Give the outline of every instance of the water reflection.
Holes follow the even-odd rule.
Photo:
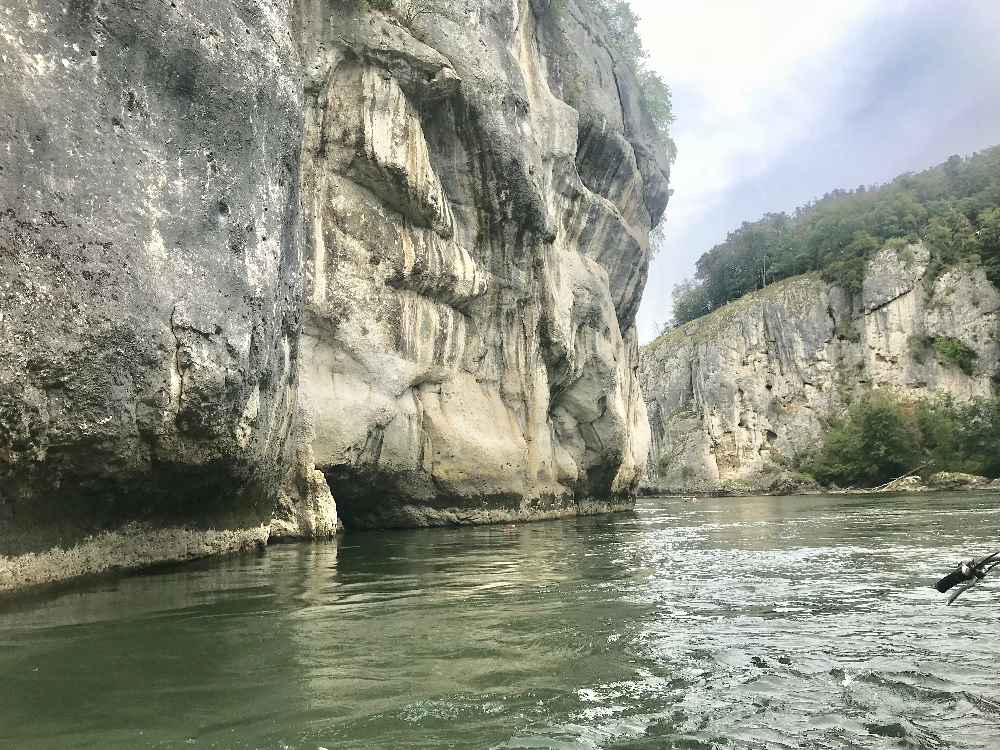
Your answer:
[[[73,585],[61,590],[5,602],[0,617],[0,745],[21,748],[428,748],[879,747],[994,747],[1000,734],[1000,688],[996,684],[995,594],[984,588],[960,608],[944,608],[929,585],[945,564],[997,542],[1000,518],[996,495],[902,498],[766,498],[704,501],[650,500],[630,514],[522,526],[352,534],[333,544],[276,547],[256,555]]]

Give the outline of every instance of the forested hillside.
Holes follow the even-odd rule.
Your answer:
[[[966,158],[954,156],[941,165],[916,174],[903,174],[886,185],[870,188],[862,186],[853,191],[837,190],[789,215],[785,213],[768,214],[754,223],[745,223],[698,260],[695,276],[674,288],[674,322],[679,325],[706,314],[743,295],[781,279],[812,271],[820,271],[825,279],[853,292],[859,291],[867,258],[889,241],[907,242],[922,238],[932,253],[927,279],[930,283],[942,269],[963,261],[981,264],[994,285],[1000,284],[1000,145]]]

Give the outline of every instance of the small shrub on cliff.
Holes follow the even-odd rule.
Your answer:
[[[435,0],[364,0],[370,9],[387,13],[394,13],[401,23],[406,26],[411,26],[421,17],[438,12]]]
[[[644,107],[655,127],[662,146],[671,162],[676,158],[677,148],[670,134],[673,121],[672,98],[669,86],[660,75],[648,68],[648,53],[643,44],[639,30],[639,20],[627,0],[579,0],[580,3],[588,7],[604,20],[608,31],[608,42],[615,57],[632,68],[637,78]]]
[[[940,363],[957,367],[967,375],[973,375],[978,353],[959,339],[950,337],[910,336],[908,340],[911,354],[917,363],[924,364],[933,351]]]
[[[605,21],[609,35],[609,41],[619,58],[637,70],[643,66],[647,55],[638,28],[639,19],[631,8],[628,0],[582,0],[593,8]]]
[[[646,69],[640,69],[637,74],[644,104],[656,128],[662,146],[666,149],[668,158],[671,163],[675,161],[677,154],[677,146],[670,133],[674,117],[672,109],[672,96],[669,86],[657,72]]]
[[[416,21],[422,17],[433,14],[438,11],[436,6],[434,0],[399,0],[401,19],[404,24],[411,27]]]
[[[933,339],[933,345],[936,352],[943,361],[957,367],[967,375],[972,376],[978,354],[961,340],[950,337],[938,337]]]

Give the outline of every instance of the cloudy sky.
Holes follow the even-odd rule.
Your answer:
[[[790,210],[834,188],[876,183],[1000,142],[1000,0],[843,0],[821,3],[784,0],[632,0],[653,66],[672,86],[676,119],[674,134],[680,151],[673,173],[674,194],[667,215],[667,239],[653,263],[640,317],[641,341],[653,339],[658,325],[670,318],[670,292],[674,284],[693,273],[695,259],[745,220],[754,220],[769,211]]]

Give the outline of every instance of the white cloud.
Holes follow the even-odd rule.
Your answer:
[[[1000,142],[1000,3],[992,0],[842,0],[832,3],[813,3],[800,0],[631,0],[653,67],[669,82],[674,92],[675,136],[680,151],[671,180],[675,192],[667,211],[666,243],[654,262],[639,318],[641,340],[653,338],[657,323],[670,319],[670,287],[693,272],[696,259],[744,220],[752,221],[767,211],[790,210],[834,188],[885,181],[903,171],[928,167],[954,153],[967,153]]]
[[[639,15],[652,66],[663,74],[674,89],[679,116],[675,131],[681,150],[674,172],[676,195],[668,219],[673,223],[695,220],[701,207],[737,179],[745,179],[761,172],[775,155],[814,129],[822,115],[823,91],[841,84],[851,66],[832,59],[847,39],[876,13],[890,13],[892,7],[880,0],[857,0],[845,3],[807,3],[778,0],[754,3],[719,0],[693,3],[665,3],[654,0],[633,0],[633,7]]]

